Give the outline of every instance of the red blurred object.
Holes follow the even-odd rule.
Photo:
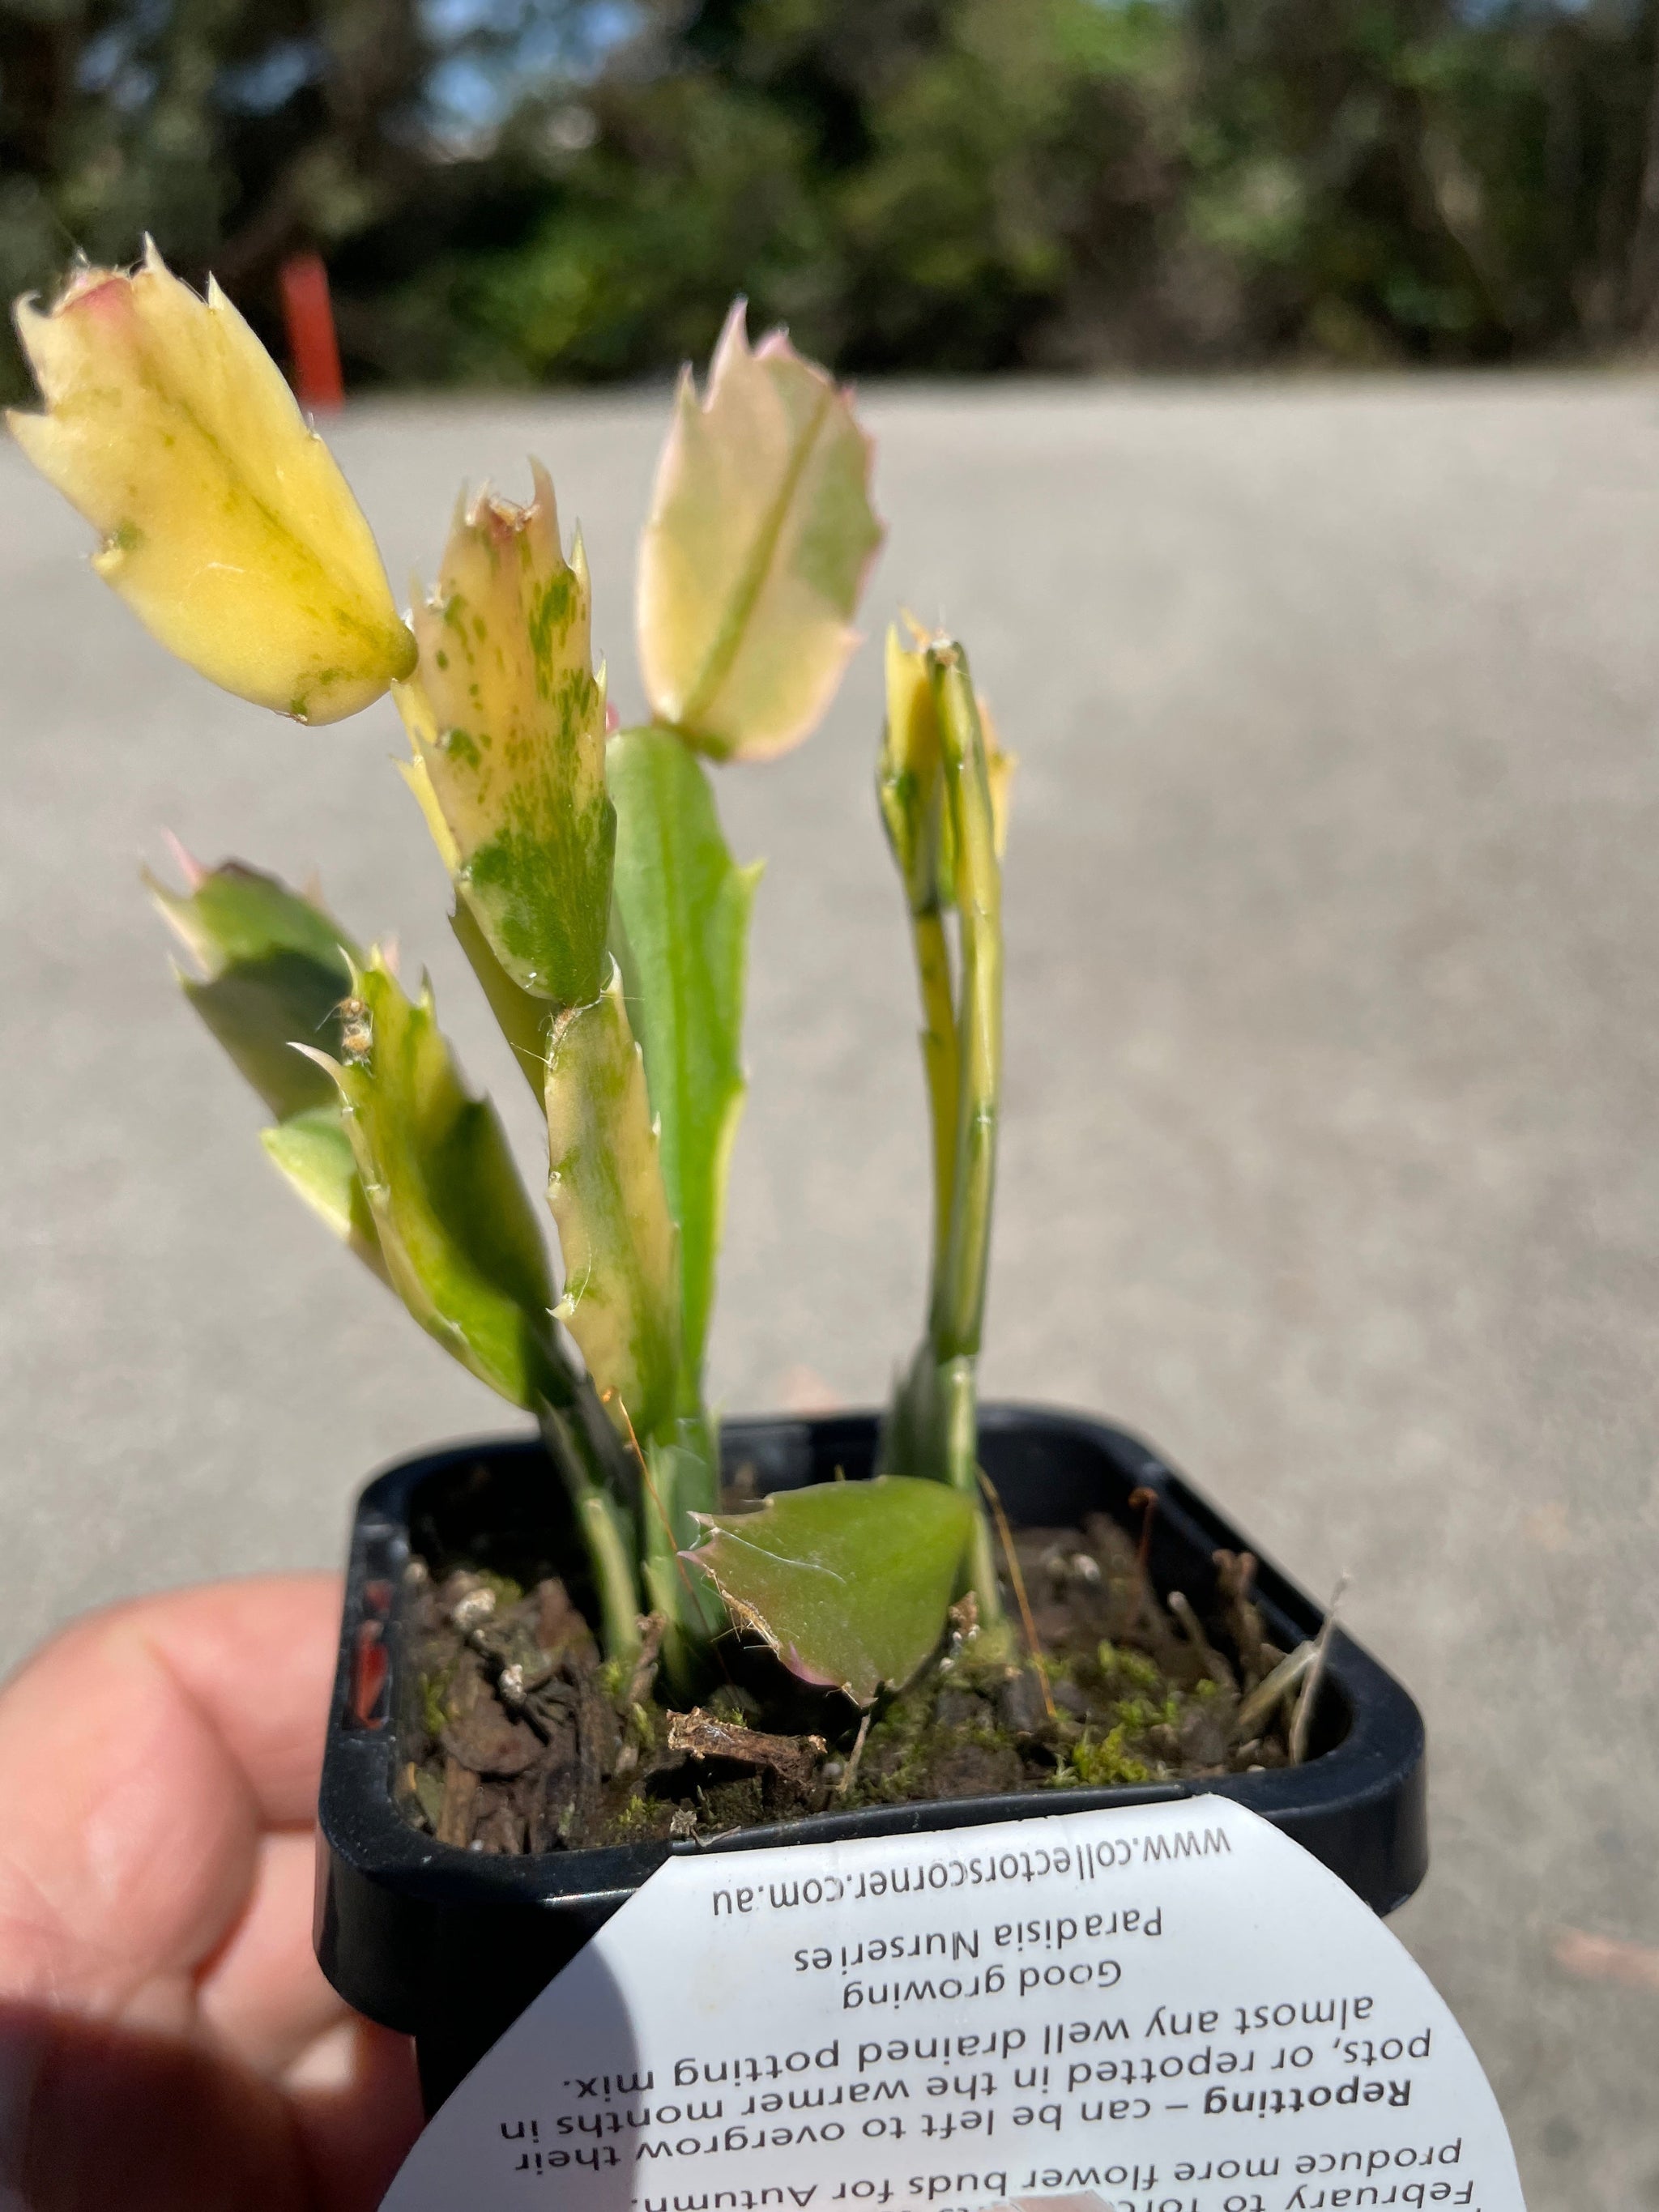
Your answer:
[[[353,1718],[363,1727],[380,1728],[386,1716],[380,1707],[389,1674],[389,1655],[383,1639],[383,1628],[380,1622],[368,1621],[360,1624],[354,1649],[350,1699]]]
[[[302,406],[323,413],[340,409],[343,403],[343,382],[326,270],[321,257],[313,252],[292,255],[281,266],[279,280],[291,365],[291,383]]]

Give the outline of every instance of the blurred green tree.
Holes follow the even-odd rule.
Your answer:
[[[72,250],[129,258],[147,228],[188,274],[210,266],[270,336],[276,264],[296,246],[318,246],[330,261],[349,372],[357,381],[570,381],[660,372],[707,349],[733,290],[847,370],[929,372],[1332,359],[1452,362],[1608,353],[1659,334],[1659,0],[0,0],[0,275],[13,289],[50,283]]]
[[[538,210],[520,240],[496,253],[462,252],[413,286],[428,314],[434,289],[485,358],[531,376],[639,373],[705,350],[732,291],[748,294],[757,321],[787,320],[803,343],[853,369],[981,369],[1138,349],[1115,325],[1135,315],[1156,268],[1159,212],[1171,195],[1181,39],[1178,17],[1149,0],[709,0],[688,21],[672,5],[656,6],[592,82],[526,105],[503,135],[495,161]],[[1091,329],[1061,328],[1081,302]]]
[[[1253,349],[1379,358],[1488,359],[1616,344],[1649,332],[1659,273],[1650,232],[1659,217],[1659,86],[1655,72],[1659,10],[1650,0],[1194,0],[1187,16],[1197,66],[1192,96],[1186,222],[1194,239],[1220,255],[1242,288],[1238,318]]]
[[[211,264],[232,293],[267,311],[275,263],[297,244],[333,248],[409,203],[425,166],[416,133],[398,127],[414,114],[434,58],[412,0],[5,0],[0,6],[0,274],[9,292],[52,283],[74,250],[98,260],[131,260],[148,230],[178,266],[199,278]]]

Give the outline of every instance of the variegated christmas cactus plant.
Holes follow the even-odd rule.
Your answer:
[[[913,921],[934,1158],[935,1220],[927,1329],[895,1391],[877,1480],[793,1492],[749,1514],[720,1513],[718,1437],[703,1380],[728,1163],[745,1089],[741,1041],[746,940],[757,874],[727,851],[707,763],[762,762],[802,741],[823,716],[857,641],[852,622],[881,532],[869,502],[870,448],[845,392],[775,332],[751,350],[740,305],[726,324],[704,391],[682,380],[640,551],[637,647],[652,720],[609,733],[580,534],[564,550],[550,483],[538,466],[528,506],[484,494],[457,510],[432,595],[400,617],[369,528],[334,462],[245,321],[214,285],[199,299],[150,250],[135,272],[79,268],[53,306],[20,302],[17,322],[46,404],[8,419],[28,456],[102,535],[93,564],[169,649],[225,689],[304,723],[335,722],[391,692],[410,740],[404,770],[450,878],[454,931],[547,1120],[546,1187],[562,1265],[558,1289],[539,1218],[491,1104],[469,1092],[439,1024],[429,985],[406,988],[388,951],[350,937],[319,902],[234,861],[151,890],[196,968],[184,990],[270,1114],[264,1147],[298,1194],[456,1359],[538,1422],[574,1505],[609,1656],[630,1662],[655,1614],[672,1680],[695,1682],[707,1645],[732,1625],[762,1634],[804,1678],[842,1687],[863,1706],[916,1671],[940,1640],[950,1601],[971,1587],[982,1625],[998,1618],[998,1578],[976,1462],[975,1388],[990,1224],[1000,1060],[1000,852],[1006,767],[957,641],[890,637],[878,795]]]

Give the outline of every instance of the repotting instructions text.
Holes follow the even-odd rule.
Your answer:
[[[1513,2157],[1492,2092],[1445,2003],[1386,1925],[1337,1877],[1260,1818],[1225,1798],[1203,1797],[900,1838],[676,1856],[655,1873],[538,1998],[434,2117],[385,2200],[389,2212],[975,2212],[989,2206],[1060,2206],[1072,2212],[1358,2212],[1360,2207],[1524,2212]]]

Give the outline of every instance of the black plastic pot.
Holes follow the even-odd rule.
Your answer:
[[[364,1491],[356,1513],[320,1799],[316,1945],[324,1972],[360,2013],[416,2038],[428,2108],[434,2109],[561,1967],[673,1849],[724,1850],[933,1830],[1192,1795],[1181,1784],[1045,1791],[821,1814],[703,1844],[653,1844],[524,1857],[483,1856],[438,1844],[408,1824],[394,1802],[400,1715],[414,1689],[401,1660],[401,1596],[411,1554],[434,1566],[540,1557],[570,1574],[575,1549],[556,1480],[537,1442],[491,1439],[397,1464]],[[1304,1845],[1381,1913],[1393,1910],[1415,1890],[1426,1869],[1423,1724],[1413,1700],[1391,1676],[1339,1631],[1333,1638],[1309,1759],[1301,1767],[1206,1780],[1195,1787],[1238,1799]],[[1215,1600],[1214,1550],[1255,1548],[1140,1441],[1093,1419],[1031,1407],[988,1407],[981,1415],[981,1459],[1017,1525],[1067,1526],[1099,1510],[1139,1526],[1127,1501],[1137,1486],[1158,1492],[1149,1565],[1159,1590],[1182,1589],[1202,1614]],[[732,1420],[722,1434],[727,1473],[747,1462],[763,1492],[872,1472],[876,1417],[851,1413],[817,1419]],[[1265,1561],[1256,1587],[1273,1640],[1287,1650],[1318,1630],[1320,1608]]]

